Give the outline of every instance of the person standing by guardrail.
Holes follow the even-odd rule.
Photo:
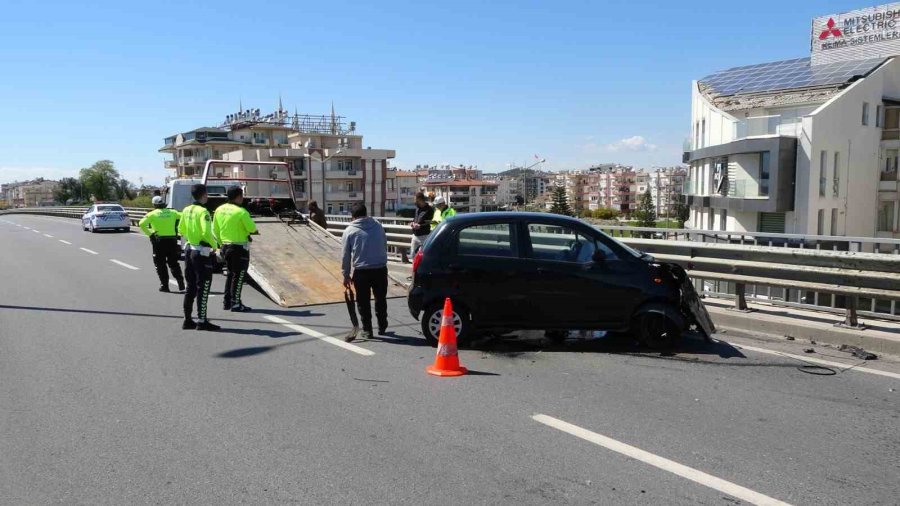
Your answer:
[[[248,211],[240,205],[243,203],[243,189],[237,185],[228,189],[227,194],[228,202],[215,210],[213,218],[213,234],[220,243],[223,257],[228,271],[224,294],[224,309],[234,312],[248,312],[253,310],[242,303],[241,292],[250,262],[250,249],[251,235],[258,233],[257,228]]]
[[[433,219],[435,211],[433,207],[429,204],[425,195],[423,192],[418,192],[415,197],[416,212],[414,217],[414,221],[410,224],[413,234],[411,241],[410,256],[414,257],[424,243],[431,231],[431,223]]]
[[[447,205],[446,200],[443,196],[437,196],[434,200],[434,215],[430,225],[432,230],[438,226],[443,220],[456,215],[456,211]]]
[[[327,230],[327,223],[326,216],[323,210],[318,206],[317,201],[314,200],[309,202],[308,207],[310,221],[323,228]]]
[[[169,292],[169,269],[177,282],[179,291],[185,291],[185,282],[179,262],[179,250],[177,236],[178,225],[181,215],[178,211],[166,208],[165,202],[161,196],[156,196],[151,200],[155,209],[147,213],[139,222],[139,226],[143,233],[149,237],[151,242],[154,265],[160,281],[159,292]]]
[[[362,322],[363,331],[361,338],[366,339],[372,338],[372,313],[370,298],[374,293],[375,303],[375,311],[378,323],[379,334],[383,335],[387,329],[387,303],[386,299],[388,286],[387,253],[387,240],[383,226],[377,221],[367,215],[367,208],[363,203],[357,203],[352,207],[351,216],[353,220],[342,235],[342,260],[343,286],[349,289],[352,284],[355,289],[357,305]],[[355,338],[355,334],[351,332],[346,339],[349,343]]]
[[[207,317],[208,299],[212,280],[215,255],[218,244],[212,230],[212,219],[209,212],[204,206],[208,200],[206,185],[196,184],[192,186],[191,192],[194,202],[183,210],[178,230],[185,242],[185,272],[187,279],[183,308],[185,317],[182,328],[212,331],[219,330],[220,326],[210,323]],[[195,298],[197,302],[198,323],[193,322],[192,315]]]

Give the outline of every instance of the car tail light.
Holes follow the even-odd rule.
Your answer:
[[[415,273],[420,265],[423,258],[423,251],[419,250],[415,256],[413,260],[412,269],[413,273]]]

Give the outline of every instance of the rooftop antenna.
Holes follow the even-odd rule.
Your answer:
[[[281,113],[279,112],[283,111],[282,98],[280,93],[279,92],[278,103],[278,112]]]
[[[331,132],[333,135],[337,133],[337,128],[335,115],[334,106],[333,100],[332,99],[331,106]]]

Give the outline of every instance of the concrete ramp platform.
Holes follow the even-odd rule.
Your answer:
[[[298,224],[289,226],[274,218],[255,218],[260,234],[253,237],[249,274],[266,295],[282,307],[292,307],[340,302],[345,300],[340,266],[341,245],[340,240],[315,224]],[[388,293],[388,297],[405,296],[406,292],[399,280],[391,276]]]

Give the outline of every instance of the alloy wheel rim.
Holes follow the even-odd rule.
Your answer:
[[[443,314],[443,310],[438,310],[433,312],[429,319],[429,330],[432,336],[436,339],[439,337]],[[453,324],[457,337],[460,333],[462,328],[462,322],[459,314],[455,311],[453,311]]]

